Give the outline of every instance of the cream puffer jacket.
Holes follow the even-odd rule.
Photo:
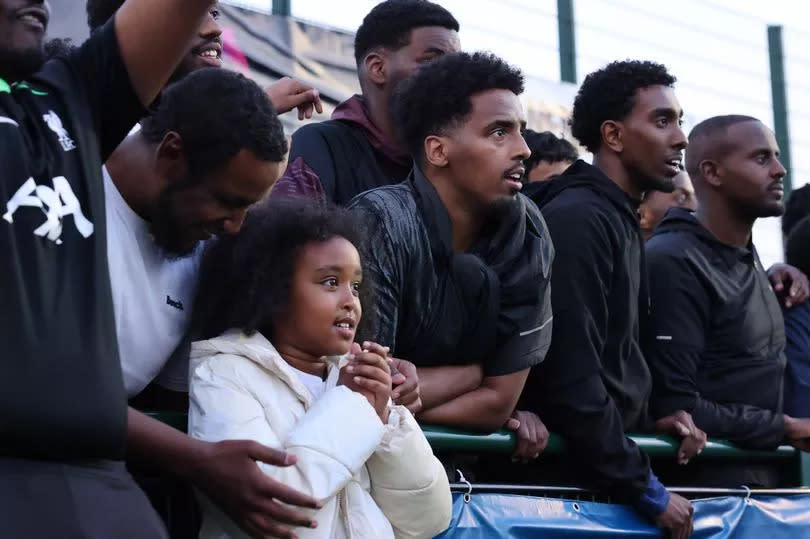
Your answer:
[[[233,439],[249,439],[297,455],[298,464],[288,467],[277,467],[260,463],[261,470],[276,480],[313,497],[324,504],[320,510],[306,510],[319,522],[316,529],[296,528],[295,533],[301,538],[353,538],[432,537],[448,527],[451,516],[451,495],[445,470],[434,455],[418,424],[406,408],[390,405],[389,423],[385,426],[365,397],[337,384],[340,368],[346,358],[330,358],[325,392],[317,401],[267,339],[258,333],[249,337],[235,330],[214,339],[194,342],[191,353],[190,385],[189,436],[210,442]],[[204,514],[200,538],[248,537],[213,504],[201,496]]]

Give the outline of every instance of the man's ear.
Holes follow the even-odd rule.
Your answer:
[[[423,146],[425,157],[425,161],[436,167],[441,168],[447,166],[448,162],[448,139],[442,136],[432,135],[426,138]]]
[[[388,81],[386,59],[384,52],[377,50],[375,50],[368,53],[364,58],[363,65],[366,72],[366,79],[376,85],[385,85]]]
[[[623,151],[623,142],[622,138],[623,132],[623,126],[621,122],[611,120],[607,120],[600,125],[601,144],[608,148],[615,153],[619,153]]]
[[[715,161],[707,159],[699,162],[698,169],[700,170],[701,176],[706,183],[714,187],[719,187],[723,185],[723,171],[721,166]]]
[[[181,181],[187,177],[188,171],[188,167],[182,139],[178,133],[173,131],[169,131],[158,146],[155,155],[155,170],[160,177],[164,178],[170,182]]]
[[[652,219],[653,218],[652,213],[643,202],[639,207],[638,211],[639,215],[640,223],[640,228],[645,231],[651,231]]]

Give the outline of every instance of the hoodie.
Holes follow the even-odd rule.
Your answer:
[[[638,202],[627,195],[600,170],[580,160],[558,177],[548,182],[529,184],[524,191],[541,209],[555,247],[551,301],[555,318],[551,346],[545,361],[532,369],[522,397],[524,404],[539,415],[550,429],[567,439],[579,467],[586,463],[597,486],[630,503],[637,502],[651,516],[664,509],[666,502],[651,506],[643,501],[651,496],[661,502],[669,499],[667,493],[651,473],[648,459],[624,433],[648,429],[647,402],[651,388],[651,377],[642,353],[640,326],[645,323],[648,307],[644,261],[644,246],[637,215]]]
[[[309,198],[344,205],[356,195],[370,189],[404,181],[412,169],[412,160],[409,154],[399,148],[395,141],[390,140],[370,119],[363,97],[356,95],[337,106],[330,121],[309,124],[296,131],[292,137],[288,167],[282,178],[278,180],[271,193],[271,198]]]
[[[781,311],[753,244],[741,249],[722,243],[701,225],[693,213],[682,209],[674,209],[669,211],[647,244],[652,298],[651,339],[647,356],[654,378],[654,388],[651,405],[656,416],[662,416],[681,408],[691,413],[697,426],[710,436],[728,440],[747,448],[774,449],[784,438],[782,407],[782,379],[785,368],[785,333]]]

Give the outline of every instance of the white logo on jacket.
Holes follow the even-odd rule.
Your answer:
[[[43,119],[51,130],[57,135],[60,144],[65,152],[73,150],[77,147],[64,127],[60,118],[55,112],[51,110],[46,114],[43,115]]]
[[[53,178],[53,188],[43,185],[36,185],[34,178],[29,178],[15,193],[6,204],[6,211],[3,215],[3,220],[13,224],[13,216],[20,207],[28,207],[39,208],[45,215],[45,222],[33,231],[36,236],[45,237],[59,245],[63,242],[60,239],[63,227],[63,218],[72,214],[75,227],[85,239],[94,233],[94,225],[83,214],[81,206],[70,185],[64,176]]]

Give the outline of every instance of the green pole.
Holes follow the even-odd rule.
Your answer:
[[[576,64],[576,51],[575,42],[574,19],[573,0],[557,0],[557,5],[559,48],[560,74],[561,81],[573,83],[577,83]]]
[[[272,12],[274,15],[287,16],[291,16],[291,0],[272,0]]]
[[[792,188],[792,175],[788,113],[785,76],[782,31],[782,25],[769,25],[767,29],[769,52],[773,115],[775,134],[781,153],[780,159],[787,170],[787,174],[784,179],[785,196],[789,195]]]

